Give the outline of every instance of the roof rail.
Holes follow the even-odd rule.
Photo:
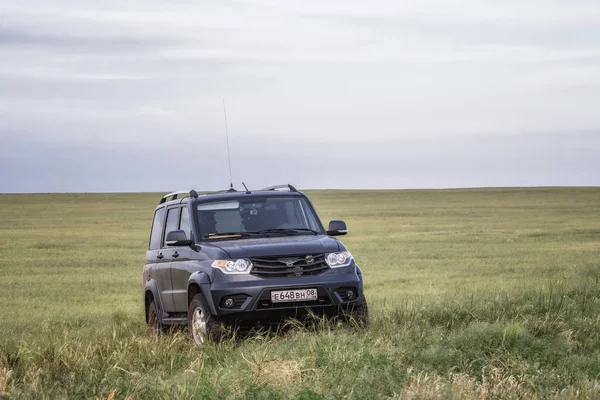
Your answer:
[[[197,198],[198,196],[197,192],[196,191],[192,189],[193,190],[186,190],[176,191],[163,196],[159,203],[160,204],[162,204],[168,201],[174,200],[178,198],[179,195],[185,195],[181,198],[190,197]],[[171,199],[167,200],[169,197],[173,197]]]
[[[286,188],[291,192],[298,192],[298,191],[295,187],[290,184],[280,184],[282,185],[278,185],[267,187],[260,190],[274,190]]]

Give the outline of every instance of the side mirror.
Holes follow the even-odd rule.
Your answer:
[[[192,240],[187,238],[185,231],[181,230],[176,230],[174,231],[168,232],[166,238],[165,242],[167,246],[188,246],[192,244]]]
[[[348,229],[346,223],[342,220],[331,220],[329,224],[329,227],[327,231],[327,234],[331,236],[344,235],[348,234]]]

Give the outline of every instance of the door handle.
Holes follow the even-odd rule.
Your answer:
[[[172,258],[177,258],[179,257],[179,253],[176,251],[175,251],[172,256],[174,257]]]
[[[158,259],[163,259],[164,257],[165,256],[161,253],[160,252],[157,256]]]

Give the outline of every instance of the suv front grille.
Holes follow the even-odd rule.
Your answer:
[[[329,268],[325,261],[325,254],[318,254],[316,255],[309,255],[291,256],[251,258],[253,266],[251,272],[254,275],[266,277],[287,277],[311,275],[315,275],[320,273]]]

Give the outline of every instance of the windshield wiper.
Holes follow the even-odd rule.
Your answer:
[[[269,234],[272,233],[278,233],[292,235],[299,234],[297,233],[309,232],[317,236],[318,232],[311,229],[305,228],[271,228],[273,229],[268,229],[260,230],[259,233]]]
[[[250,231],[247,231],[243,232],[230,232],[216,233],[212,233],[208,234],[207,238],[210,239],[214,239],[226,237],[240,237],[253,236],[258,235],[265,236],[265,234],[261,232]]]

